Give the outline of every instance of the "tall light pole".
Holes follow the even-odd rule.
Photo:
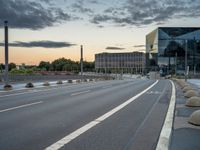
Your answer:
[[[4,88],[7,89],[9,89],[13,87],[10,85],[9,84],[9,80],[8,73],[9,69],[8,62],[8,21],[6,21],[4,22],[5,34],[5,72],[4,76],[5,84]]]
[[[81,44],[81,56],[80,60],[81,70],[81,80],[83,77],[83,46]]]
[[[187,57],[187,53],[188,49],[187,51],[188,47],[187,44],[188,46],[188,42],[189,41],[185,40],[185,81],[187,81],[187,76],[189,72],[188,67]]]

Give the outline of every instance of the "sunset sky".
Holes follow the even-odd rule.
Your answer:
[[[79,61],[80,57],[80,45],[84,45],[84,60],[90,61],[94,61],[94,54],[104,52],[123,52],[140,50],[141,51],[145,49],[145,35],[158,27],[163,26],[200,27],[200,1],[198,0],[115,0],[0,0],[0,63],[4,63],[4,21],[8,19],[9,25],[9,41],[10,45],[9,50],[9,61],[19,64],[23,63],[28,64],[38,64],[41,60],[48,61],[52,61],[58,58],[64,57],[70,59]]]

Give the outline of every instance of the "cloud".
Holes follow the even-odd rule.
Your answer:
[[[141,1],[137,0],[126,0],[126,2],[115,7],[111,6],[105,9],[102,13],[98,13],[94,15],[93,16],[90,20],[90,22],[95,24],[110,23],[120,26],[128,26],[126,25],[132,26],[132,25],[136,26],[140,26],[152,24],[161,24],[165,23],[170,20],[176,18],[188,18],[199,17],[200,15],[200,9],[199,11],[200,4],[198,0],[159,0],[161,1],[153,0],[145,0]]]
[[[124,50],[126,48],[114,47],[106,47],[107,50]]]
[[[145,47],[145,45],[135,45],[132,47],[138,48]]]
[[[27,0],[0,0],[1,5],[0,14],[0,27],[3,27],[3,23],[6,19],[9,23],[9,26],[13,28],[22,28],[35,30],[44,28],[50,26],[52,26],[57,23],[57,24],[62,22],[64,21],[68,21],[73,19],[73,17],[66,13],[60,8],[54,6],[54,7],[51,6],[46,3],[46,4]],[[49,2],[51,1],[49,0],[43,0],[43,2]]]
[[[78,0],[76,3],[72,4],[73,11],[83,13],[89,13],[89,14],[93,13],[93,10],[89,8],[84,7],[84,0]],[[98,1],[90,1],[90,3],[94,3]]]
[[[31,48],[35,47],[50,48],[58,48],[71,47],[77,45],[75,44],[74,44],[66,42],[62,42],[48,41],[38,41],[24,42],[16,41],[12,43],[9,43],[9,46],[14,47],[22,47]],[[4,46],[4,43],[0,43],[0,46]]]

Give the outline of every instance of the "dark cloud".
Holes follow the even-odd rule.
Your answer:
[[[1,7],[0,10],[0,27],[4,26],[3,25],[4,20],[8,20],[9,24],[10,27],[15,28],[22,28],[35,30],[37,29],[41,29],[49,26],[53,26],[54,24],[73,19],[69,14],[65,13],[62,9],[54,7],[48,7],[47,3],[45,6],[38,2],[35,2],[27,0],[0,0]],[[43,0],[43,2],[49,2],[49,0]]]
[[[119,26],[132,25],[139,26],[153,24],[162,24],[170,20],[170,19],[187,17],[191,18],[200,16],[200,8],[199,10],[200,4],[198,0],[145,0],[141,0],[143,1],[135,0],[127,0],[123,5],[116,7],[109,7],[105,9],[103,13],[96,14],[92,17],[91,22],[95,24],[108,23],[112,23]]]
[[[99,4],[98,0],[89,0],[90,3],[95,4]]]
[[[93,10],[89,8],[84,7],[84,0],[78,0],[76,3],[72,4],[73,11],[83,13],[89,13],[89,14],[93,13]],[[94,3],[96,1],[90,1]]]
[[[106,47],[107,50],[124,50],[126,48],[114,47]]]
[[[66,42],[62,42],[48,41],[37,41],[25,42],[15,41],[17,42],[9,43],[9,46],[14,47],[25,47],[30,48],[35,47],[50,48],[61,48],[74,46],[77,44],[74,44]],[[4,43],[0,43],[0,46],[4,46]]]
[[[145,45],[134,45],[135,48],[138,48],[145,47]]]

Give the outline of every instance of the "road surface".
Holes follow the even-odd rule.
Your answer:
[[[0,94],[0,149],[5,150],[29,150],[52,149],[81,150],[148,150],[155,149],[168,107],[171,95],[171,83],[167,80],[156,81],[154,80],[138,80],[134,80],[104,81],[80,84],[43,89],[14,93]]]

